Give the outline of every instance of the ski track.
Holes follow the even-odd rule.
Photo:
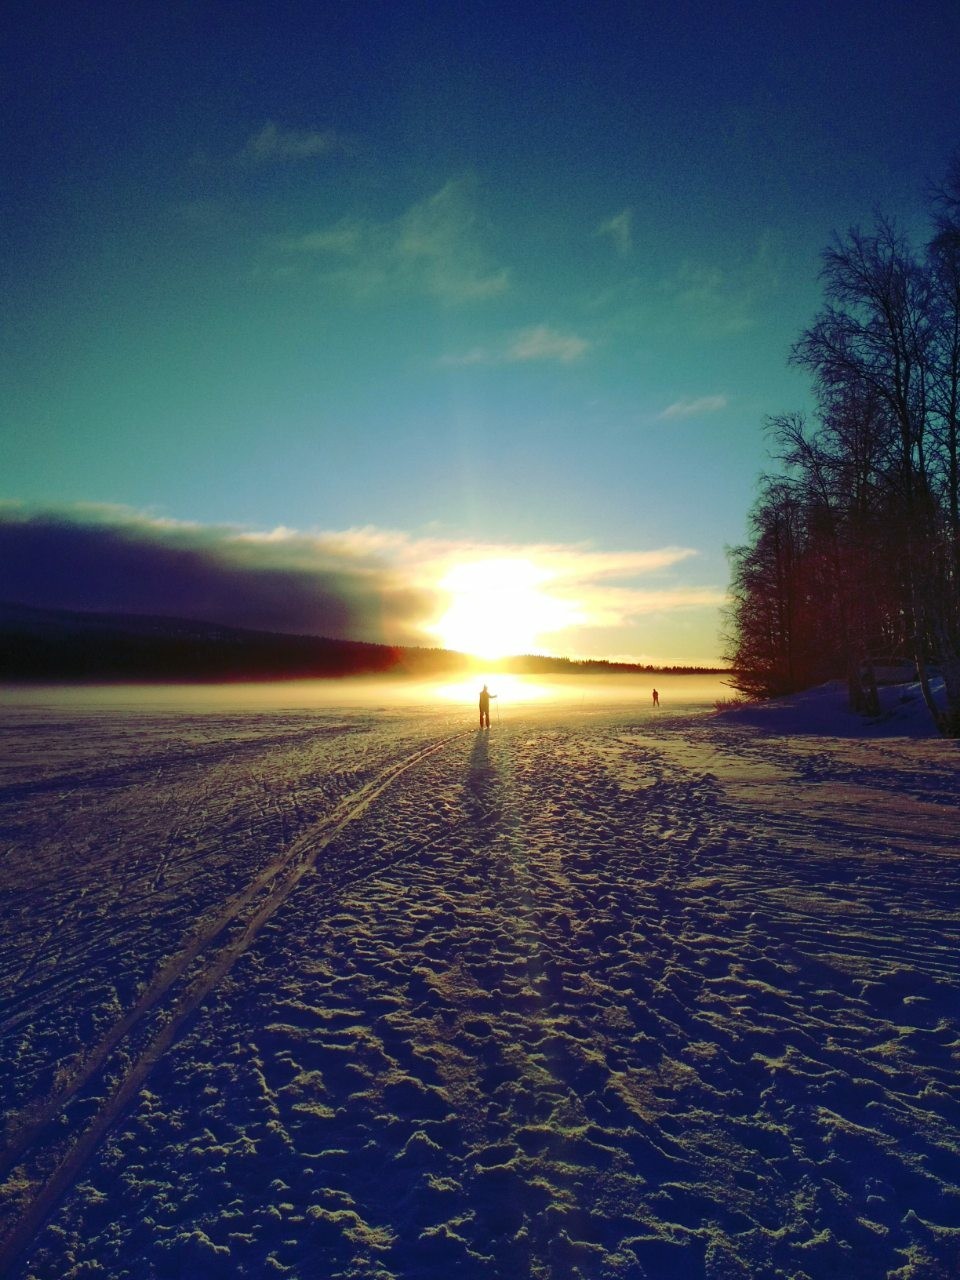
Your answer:
[[[710,717],[636,722],[610,714],[558,720],[545,714],[462,735],[420,756],[457,729],[430,717],[207,716],[185,730],[158,717],[127,738],[108,716],[33,725],[29,760],[0,776],[0,991],[0,1079],[10,1134],[61,1088],[66,1144],[100,1116],[103,1131],[65,1175],[63,1201],[20,1258],[17,1280],[159,1276],[618,1278],[939,1280],[960,1273],[960,1046],[956,994],[960,974],[956,754],[945,744],[775,739]],[[91,1047],[120,1025],[197,932],[316,830],[326,832],[316,863],[246,937],[229,932],[196,961],[201,1004],[171,980],[143,1022],[78,1090],[68,1084]],[[14,1215],[52,1172],[24,1158],[3,1189]],[[323,825],[379,779],[386,781],[337,832]]]

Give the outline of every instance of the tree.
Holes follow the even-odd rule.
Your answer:
[[[731,604],[728,615],[730,633],[727,658],[733,668],[735,686],[753,696],[772,696],[792,692],[829,677],[832,655],[825,652],[821,631],[822,565],[809,534],[804,506],[791,481],[783,477],[764,477],[760,496],[750,515],[751,542],[728,552],[732,568]]]
[[[960,152],[944,184],[934,191],[934,236],[920,258],[894,223],[880,216],[869,233],[855,227],[828,247],[823,262],[824,307],[796,342],[791,360],[811,374],[818,408],[813,426],[796,414],[773,418],[768,425],[783,472],[762,481],[760,498],[751,516],[751,543],[730,552],[733,577],[730,655],[746,691],[772,692],[801,687],[824,670],[847,679],[854,707],[876,709],[876,690],[870,678],[870,658],[881,653],[913,656],[930,713],[942,733],[960,736]],[[935,668],[943,675],[946,705],[937,702],[930,679]]]
[[[933,429],[939,460],[948,531],[950,562],[955,598],[960,584],[960,462],[958,444],[960,433],[960,158],[958,154],[943,185],[934,189],[932,201],[935,213],[935,234],[927,251],[931,278],[936,340],[933,356],[933,388],[932,393]]]

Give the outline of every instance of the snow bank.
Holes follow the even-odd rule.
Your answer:
[[[815,734],[845,737],[903,736],[913,738],[938,736],[926,707],[918,684],[884,686],[880,689],[881,715],[876,717],[866,717],[850,710],[846,687],[843,682],[834,681],[802,693],[764,702],[748,703],[725,710],[722,714],[745,724],[776,734]],[[942,694],[942,680],[934,681],[934,696]]]

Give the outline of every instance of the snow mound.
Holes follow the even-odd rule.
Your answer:
[[[833,681],[791,696],[726,708],[718,714],[734,719],[739,724],[748,725],[776,734],[811,734],[844,738],[892,736],[919,738],[938,736],[917,683],[888,686],[880,689],[881,713],[879,717],[868,717],[850,710],[846,686],[843,681]],[[942,695],[942,680],[934,680],[933,685],[935,696]]]

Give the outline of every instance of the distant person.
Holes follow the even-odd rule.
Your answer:
[[[487,685],[484,684],[479,696],[479,704],[480,726],[481,729],[490,727],[489,707],[491,697],[496,698],[497,694],[490,694]]]
[[[653,687],[652,694],[652,699],[653,707],[659,708],[659,694],[657,689]]]

